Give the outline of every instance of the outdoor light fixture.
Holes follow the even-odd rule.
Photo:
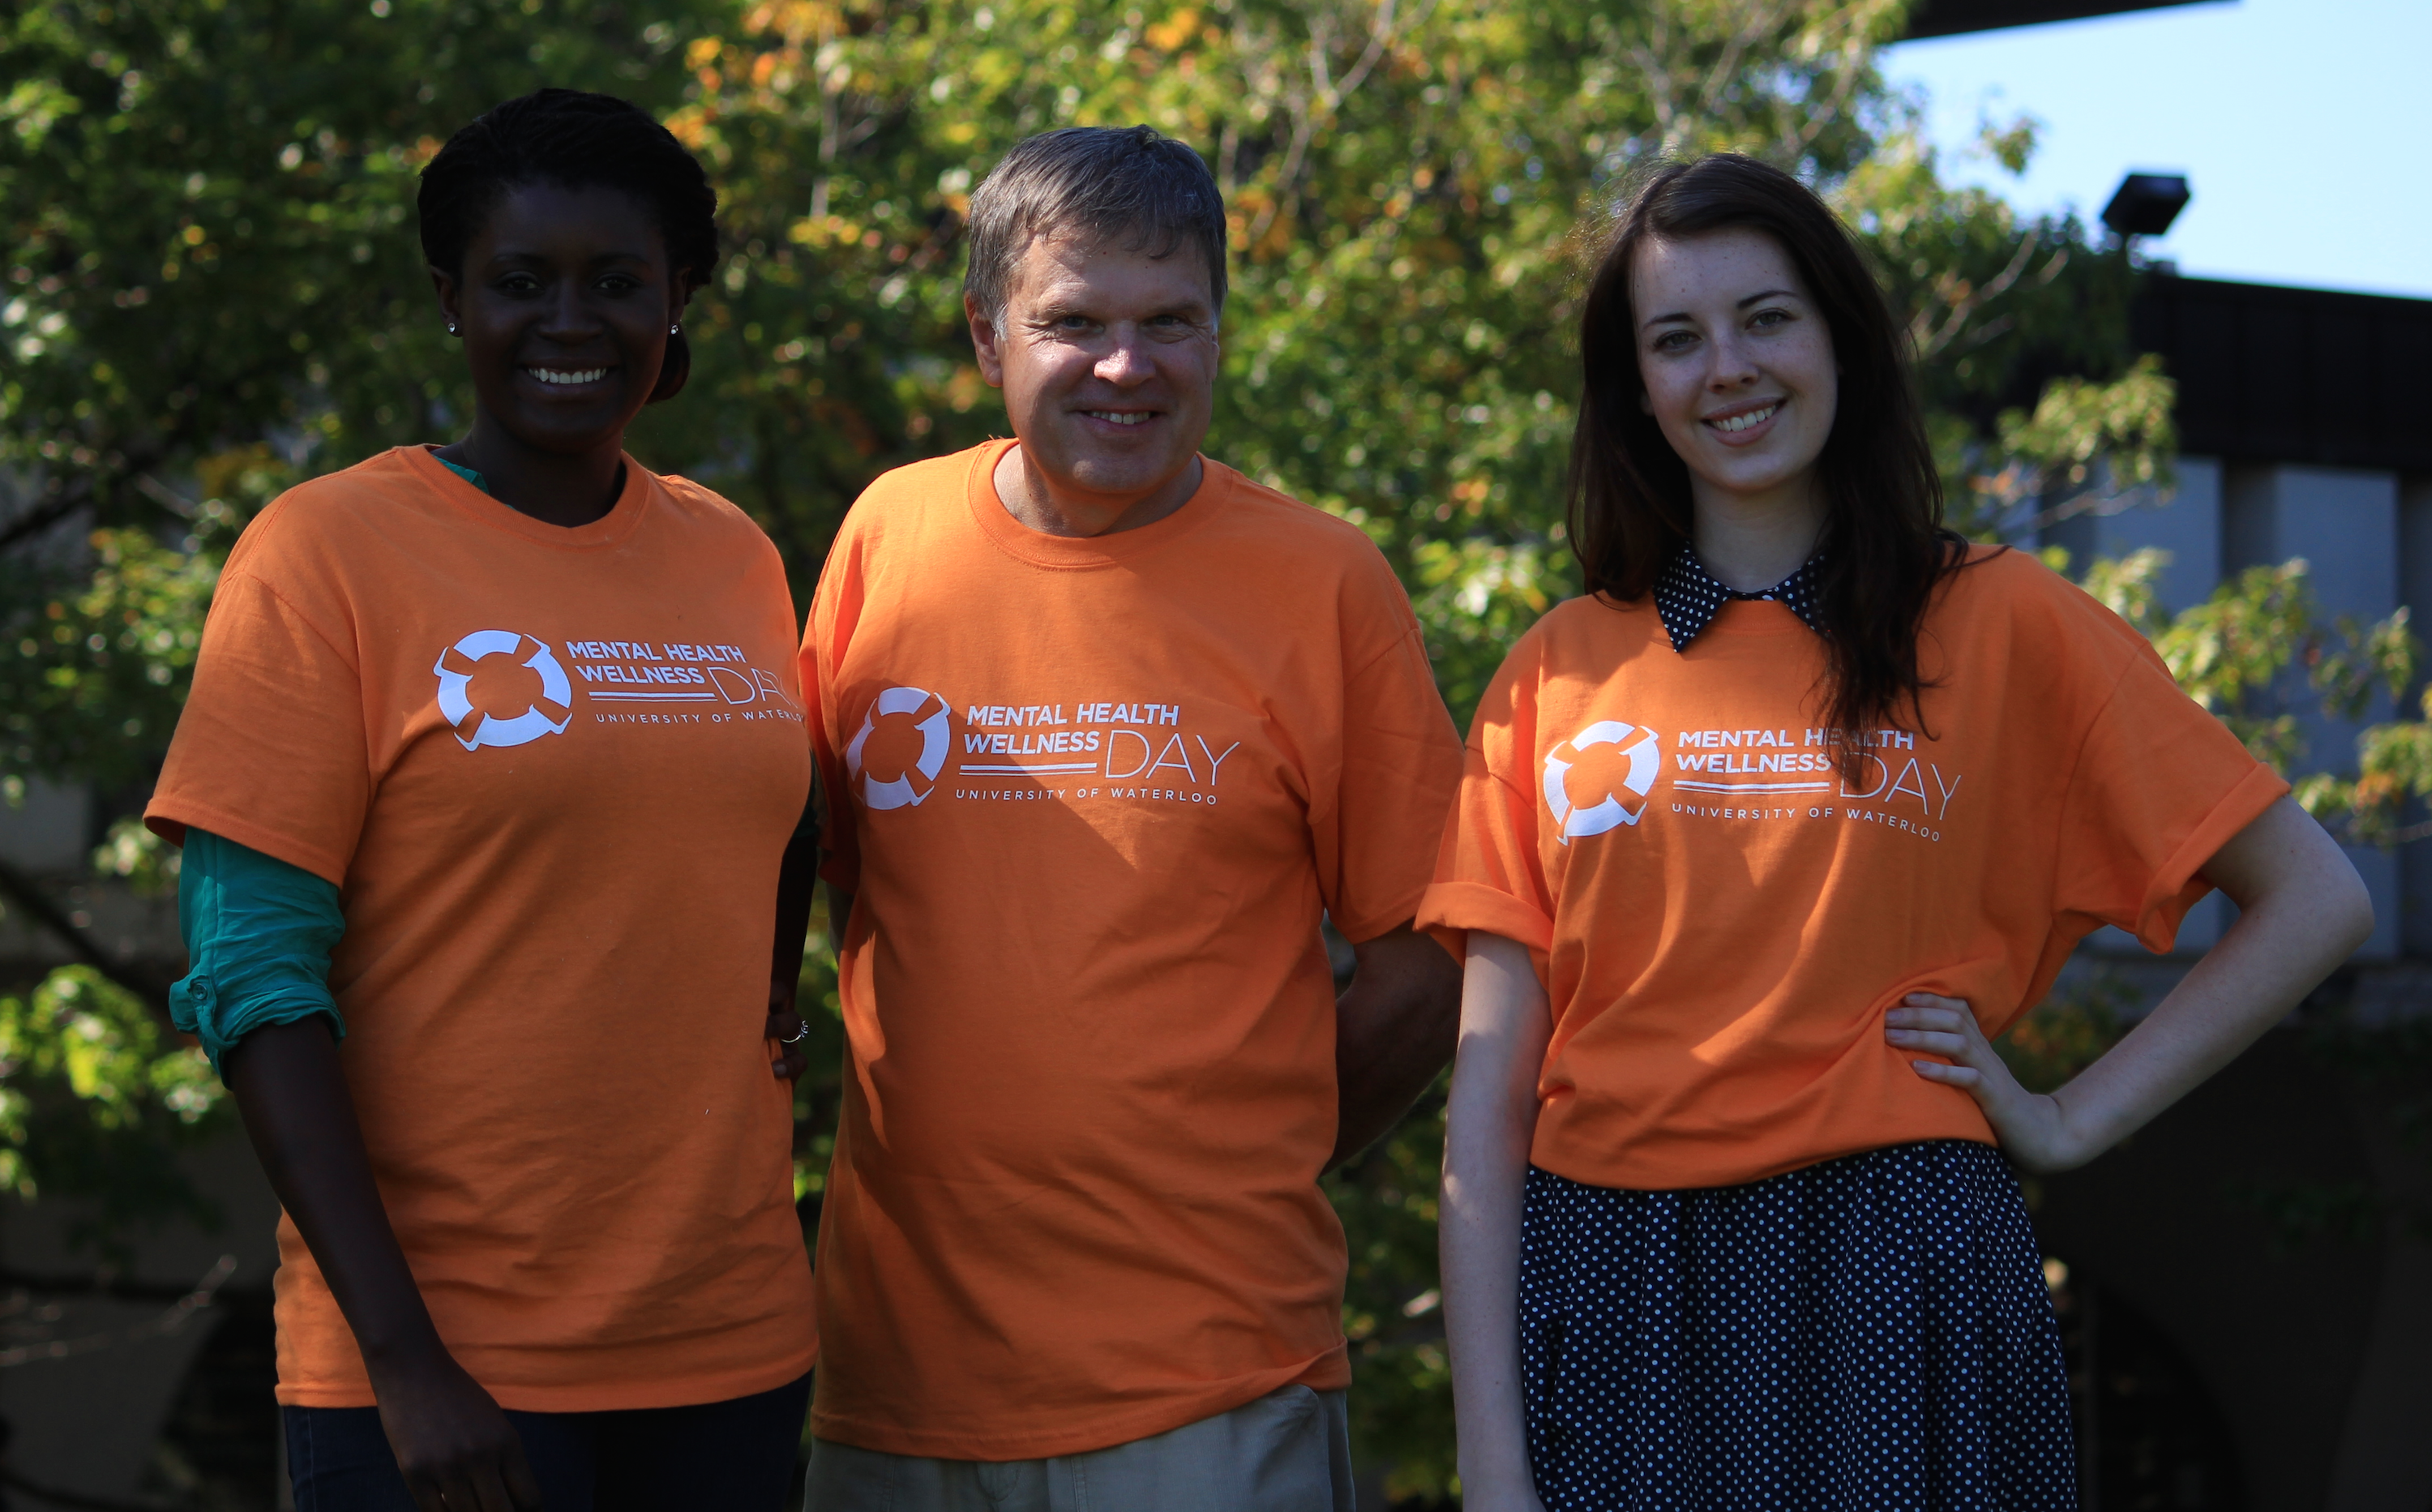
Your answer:
[[[2103,223],[2123,238],[2135,236],[2156,236],[2166,233],[2191,196],[2187,178],[2181,175],[2133,173],[2127,175],[2102,212]]]

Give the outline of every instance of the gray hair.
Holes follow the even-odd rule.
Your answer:
[[[1125,128],[1070,127],[1031,136],[1013,147],[971,195],[966,292],[992,323],[1000,319],[1018,265],[1034,237],[1069,230],[1101,238],[1124,236],[1126,248],[1162,259],[1188,246],[1198,248],[1208,269],[1214,306],[1220,313],[1227,291],[1226,262],[1227,230],[1221,194],[1201,157],[1191,147],[1142,125]]]

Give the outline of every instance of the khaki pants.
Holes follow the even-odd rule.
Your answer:
[[[1231,1411],[1152,1436],[1084,1453],[1024,1461],[979,1462],[903,1456],[817,1439],[807,1477],[805,1512],[1355,1512],[1349,1456],[1345,1393],[1290,1385]]]

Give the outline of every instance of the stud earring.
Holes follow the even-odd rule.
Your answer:
[[[670,336],[682,334],[682,331],[680,323],[670,324],[669,331]]]
[[[459,325],[451,320],[446,325],[447,333],[452,337],[459,334]]]

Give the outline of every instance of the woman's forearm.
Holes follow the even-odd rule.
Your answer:
[[[362,1352],[386,1437],[410,1493],[420,1507],[536,1508],[540,1495],[516,1431],[486,1390],[455,1361],[439,1335],[384,1210],[327,1018],[317,1017],[254,1028],[223,1056],[222,1068],[275,1192],[310,1250]]]
[[[2362,943],[2373,926],[2371,902],[2353,866],[2321,825],[2285,797],[2221,848],[2204,875],[2240,906],[2241,917],[2141,1024],[2084,1072],[2050,1096],[2021,1088],[1989,1043],[1968,1002],[1918,993],[1885,1013],[1886,1041],[1896,1048],[1946,1058],[1911,1062],[1919,1078],[1962,1089],[1976,1100],[2008,1156],[2025,1169],[2051,1173],[2085,1164],[2145,1124],[2243,1051]]]
[[[2281,1019],[2365,941],[2373,926],[2371,901],[2352,865],[2315,821],[2285,797],[2225,846],[2206,867],[2206,876],[2241,906],[2238,919],[2156,1008],[2109,1052],[2054,1095],[2064,1126],[2092,1153],[2108,1148],[2217,1072]]]
[[[1478,1097],[1463,1108],[1456,1070],[1454,1104],[1448,1113],[1444,1188],[1440,1210],[1440,1254],[1456,1409],[1458,1453],[1462,1482],[1473,1498],[1491,1487],[1528,1485],[1518,1342],[1518,1257],[1528,1147],[1506,1112]]]
[[[312,1254],[376,1380],[386,1370],[445,1357],[445,1351],[380,1200],[335,1043],[325,1021],[316,1018],[262,1028],[249,1033],[224,1058],[226,1079],[276,1195]]]
[[[1440,1252],[1456,1406],[1458,1452],[1466,1502],[1477,1507],[1530,1506],[1535,1501],[1527,1458],[1519,1360],[1518,1272],[1524,1185],[1537,1110],[1536,1081],[1549,1030],[1547,1007],[1525,948],[1506,940],[1473,933],[1464,976],[1460,1045],[1451,1085],[1440,1218]]]

